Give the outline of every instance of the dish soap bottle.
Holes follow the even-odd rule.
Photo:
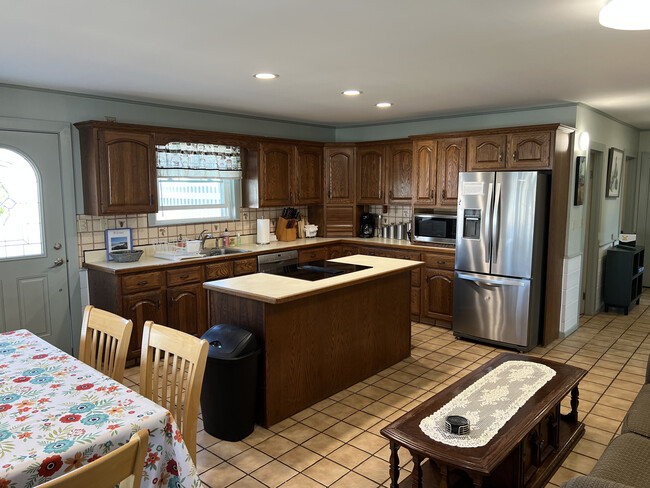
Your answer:
[[[229,237],[229,232],[227,228],[224,231],[224,247],[228,247],[230,246]]]
[[[241,246],[241,234],[239,233],[237,233],[236,242],[236,246],[239,247]]]

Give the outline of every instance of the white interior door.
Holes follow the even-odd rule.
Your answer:
[[[0,331],[28,329],[54,345],[66,351],[71,351],[71,329],[66,248],[65,242],[59,140],[56,134],[5,130],[0,130]]]

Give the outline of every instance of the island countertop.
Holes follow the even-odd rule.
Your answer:
[[[203,283],[206,290],[228,294],[272,304],[284,303],[331,290],[358,284],[362,282],[376,279],[381,276],[393,274],[419,267],[423,262],[363,255],[353,255],[330,260],[336,262],[370,266],[370,268],[354,272],[327,278],[316,281],[311,281],[265,273],[257,273]]]

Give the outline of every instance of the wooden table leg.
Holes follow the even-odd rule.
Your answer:
[[[577,385],[571,390],[571,407],[570,420],[574,422],[578,422],[578,416],[579,394],[579,389]]]
[[[473,474],[471,475],[473,482],[473,484],[475,488],[481,488],[483,485],[483,476],[477,474]]]
[[[398,484],[399,480],[399,473],[400,469],[399,466],[399,462],[398,451],[400,446],[391,440],[390,445],[390,452],[391,450],[389,472],[391,481],[390,488],[399,488]]]
[[[413,454],[413,460],[412,483],[412,488],[423,488],[422,479],[422,468],[421,464],[423,460],[423,458],[417,454]]]
[[[441,463],[437,463],[441,474],[441,479],[440,483],[439,488],[448,488],[448,470],[447,466]]]

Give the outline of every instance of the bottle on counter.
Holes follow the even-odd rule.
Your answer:
[[[236,246],[239,247],[241,246],[241,234],[239,233],[237,233],[236,240]]]
[[[226,228],[224,231],[224,247],[228,247],[230,246],[229,233],[228,229]]]

